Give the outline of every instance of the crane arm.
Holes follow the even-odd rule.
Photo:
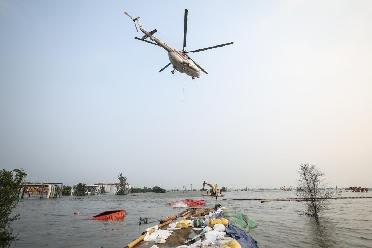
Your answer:
[[[206,185],[210,187],[214,192],[216,188],[216,187],[211,184],[204,181],[203,184],[203,188],[204,190]]]

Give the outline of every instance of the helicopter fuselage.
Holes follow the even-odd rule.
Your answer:
[[[195,65],[193,61],[188,58],[188,56],[181,51],[173,50],[174,51],[169,51],[168,54],[169,59],[173,66],[173,68],[182,73],[185,73],[193,78],[199,78],[200,76],[200,72],[201,70]]]
[[[192,77],[192,79],[200,77],[200,73],[201,71],[195,64],[187,55],[187,54],[177,50],[171,47],[167,44],[155,36],[150,32],[146,31],[142,26],[140,26],[140,30],[145,34],[144,38],[148,38],[167,51],[169,59],[174,69],[182,73],[186,73],[188,75]]]

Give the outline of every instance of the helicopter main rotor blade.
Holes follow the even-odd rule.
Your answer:
[[[161,72],[167,68],[167,67],[171,65],[171,63],[168,64],[158,71]]]
[[[228,42],[230,43],[226,43],[210,47],[203,48],[195,50],[189,51],[187,52],[191,53],[194,53],[203,51],[207,50],[221,47],[229,45],[231,45],[235,42]]]
[[[157,43],[142,39],[138,37],[133,37],[136,39],[141,41],[146,42],[150,44],[152,44],[158,46],[159,46]]]
[[[183,51],[185,51],[186,43],[187,33],[187,29],[188,13],[188,9],[185,9],[184,18],[184,32],[183,47]]]
[[[208,74],[205,70],[192,59],[189,57],[190,61],[191,59],[197,67],[206,74]]]

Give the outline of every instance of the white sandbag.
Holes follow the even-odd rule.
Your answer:
[[[159,229],[151,233],[147,233],[144,238],[144,241],[152,241],[158,243],[165,243],[166,239],[172,234],[172,231],[167,230],[163,230]]]
[[[226,234],[225,232],[221,232],[213,230],[212,231],[206,232],[205,235],[205,241],[204,239],[203,244],[209,245],[210,244],[214,244],[219,240],[223,239]]]
[[[226,229],[224,225],[222,224],[215,224],[213,228],[213,230],[220,232],[224,232]]]
[[[176,226],[176,222],[173,222],[169,224],[167,230],[174,231],[172,230],[177,230],[182,229],[177,227]]]

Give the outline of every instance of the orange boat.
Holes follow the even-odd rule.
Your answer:
[[[106,211],[101,213],[94,216],[93,215],[93,219],[98,220],[123,220],[126,215],[126,211],[124,210],[112,210],[110,211]]]

